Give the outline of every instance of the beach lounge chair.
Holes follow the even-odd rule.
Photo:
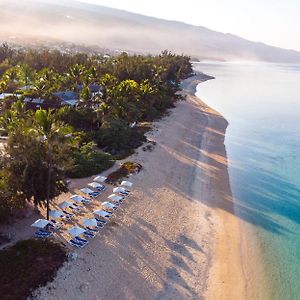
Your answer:
[[[75,215],[73,214],[68,212],[64,210],[63,211],[64,215],[65,213],[65,217],[72,217]]]
[[[75,194],[71,196],[70,199],[72,201],[75,203],[75,202],[77,203],[88,204],[93,200],[90,198],[86,198],[82,196]],[[78,205],[79,207],[81,206],[79,205]]]
[[[117,195],[115,194],[110,194],[112,195],[108,196],[108,199],[115,202],[116,204],[116,202],[118,203],[122,203],[123,199],[124,201],[124,196]]]
[[[97,228],[102,228],[100,229],[105,228],[103,227],[107,224],[106,223],[102,223],[98,222],[97,224]]]
[[[98,223],[106,224],[109,223],[105,220],[100,219],[96,217],[95,218]]]
[[[35,232],[35,233],[34,235],[39,238],[47,238],[51,236],[53,234],[50,232],[43,232],[39,230],[40,231]]]
[[[44,229],[40,228],[42,229],[39,229],[39,233],[40,232],[44,234],[50,234],[51,236],[52,232],[51,231]],[[48,227],[50,225],[49,223]],[[53,225],[52,224],[52,226],[53,226]]]
[[[95,235],[87,231],[86,230],[83,234],[87,237],[92,238],[96,237],[95,236]]]
[[[83,248],[86,244],[78,242],[79,241],[72,240],[67,241],[70,243],[68,244],[72,244],[71,245],[79,248]]]
[[[58,229],[64,224],[53,219],[49,220],[54,224],[54,226]]]
[[[81,192],[87,195],[92,198],[94,198],[100,195],[100,192],[94,191],[88,188],[84,188],[80,190]]]
[[[130,192],[131,191],[127,190],[123,187],[117,187],[112,190],[114,191],[112,192],[117,193],[123,196],[128,196]]]
[[[124,191],[120,191],[119,194],[123,196],[128,196],[129,194],[130,193],[126,191],[122,192]]]
[[[90,204],[92,201],[92,199],[90,198],[84,198],[82,201],[83,204]]]
[[[69,208],[73,211],[75,212],[73,213],[77,213],[81,212],[81,209],[76,207],[70,206]]]
[[[84,239],[77,236],[76,238],[75,236],[75,240],[81,243],[87,244],[88,242],[88,241]]]
[[[104,191],[106,188],[104,185],[97,182],[94,182],[90,183],[87,185],[99,191]]]
[[[115,203],[113,203],[105,201],[105,202],[102,203],[102,208],[103,206],[106,211],[109,210],[109,211],[111,210],[115,210],[120,206]]]
[[[40,231],[37,231],[33,234],[36,236],[42,236],[49,235]]]
[[[85,204],[90,204],[93,200],[93,198],[89,197],[90,198],[86,197],[82,197],[81,202],[82,204],[87,205]]]
[[[96,176],[93,180],[95,182],[97,182],[102,183],[106,181],[107,177],[99,175],[100,176]]]
[[[49,223],[47,226],[49,230],[58,230],[60,227],[54,224]]]
[[[100,231],[96,228],[92,228],[88,226],[84,227],[88,230],[86,231],[91,231],[93,233],[99,232]]]
[[[94,214],[101,218],[108,219],[110,219],[112,217],[112,213],[110,212],[104,211],[106,210],[100,209],[102,210],[97,210],[93,212]]]
[[[132,187],[133,185],[133,183],[129,181],[122,181],[121,184],[121,186],[128,187]]]
[[[76,204],[77,203],[74,203],[71,205],[78,209],[82,210],[84,207],[84,206]]]

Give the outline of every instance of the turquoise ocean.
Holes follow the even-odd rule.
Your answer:
[[[203,62],[194,64],[195,69],[217,78],[200,84],[197,88],[197,96],[210,106],[222,114],[229,123],[226,133],[225,140],[226,151],[229,162],[229,171],[230,183],[235,202],[235,210],[237,215],[251,230],[255,236],[256,243],[249,243],[249,247],[256,247],[261,257],[261,262],[267,281],[258,281],[256,288],[261,289],[268,289],[271,299],[300,300],[300,65],[244,63],[225,63]]]

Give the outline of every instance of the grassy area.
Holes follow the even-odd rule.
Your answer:
[[[113,184],[120,182],[121,180],[125,178],[130,174],[139,172],[142,168],[142,165],[139,164],[134,162],[124,162],[119,169],[109,174],[106,181]]]
[[[65,250],[58,244],[49,240],[39,240],[29,239],[17,243],[17,244],[10,248],[0,251],[0,288],[1,294],[0,298],[3,300],[22,300],[27,298],[33,290],[40,286],[44,285],[55,277],[57,271],[63,264],[67,258]]]

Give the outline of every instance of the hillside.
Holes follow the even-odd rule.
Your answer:
[[[226,34],[210,30],[204,27],[190,25],[180,22],[157,19],[110,8],[67,0],[60,1],[34,0],[26,0],[20,1],[12,0],[0,0],[1,16],[0,21],[1,33],[0,40],[6,40],[11,36],[19,38],[52,39],[90,45],[95,45],[105,48],[133,51],[137,53],[157,53],[165,49],[180,53],[184,53],[199,59],[236,60],[255,60],[273,62],[285,62],[289,63],[300,62],[300,52],[273,47],[260,43],[252,42],[231,34]]]

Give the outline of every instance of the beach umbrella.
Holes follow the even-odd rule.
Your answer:
[[[122,196],[119,196],[115,194],[110,194],[112,195],[108,196],[108,200],[109,199],[116,202],[119,202],[124,199],[123,198]]]
[[[41,228],[45,228],[48,224],[52,224],[51,223],[49,220],[43,219],[39,219],[37,220],[32,224],[31,225],[32,227]]]
[[[108,178],[104,176],[98,176],[94,178],[93,181],[102,183],[106,181],[105,180]]]
[[[64,208],[72,206],[73,205],[69,202],[65,201],[61,203],[58,205],[58,206],[63,209]]]
[[[113,189],[113,190],[114,193],[118,193],[122,192],[122,193],[126,192],[125,188],[121,187],[117,187]]]
[[[80,203],[85,200],[85,198],[81,196],[77,195],[74,195],[70,197],[71,200],[75,202]]]
[[[60,218],[65,214],[61,211],[59,210],[53,210],[49,212],[49,216],[55,219]]]
[[[132,187],[133,183],[129,181],[122,181],[121,184],[123,186]]]
[[[95,214],[101,217],[107,217],[111,215],[107,212],[103,210],[97,210],[93,212]]]
[[[98,188],[102,188],[104,186],[102,185],[101,184],[96,182],[91,182],[93,183],[89,183],[88,186],[89,186],[96,189]]]
[[[83,225],[86,226],[91,226],[95,227],[97,226],[97,222],[96,219],[87,219],[87,218],[83,220]]]
[[[68,230],[68,233],[74,237],[76,237],[80,235],[86,231],[86,230],[80,227],[76,226]]]
[[[94,191],[88,188],[84,188],[80,189],[81,192],[88,195],[91,193],[94,193]]]
[[[113,209],[117,207],[117,206],[109,202],[104,202],[103,201],[102,206],[108,209]]]

